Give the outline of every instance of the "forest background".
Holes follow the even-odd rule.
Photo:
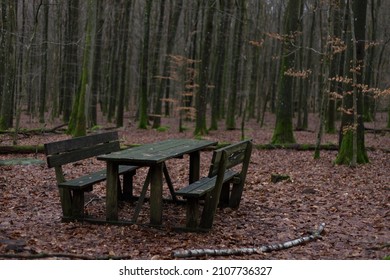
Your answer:
[[[233,142],[246,137],[252,137],[257,148],[253,152],[243,203],[238,211],[225,210],[218,213],[215,229],[207,236],[171,232],[169,227],[184,218],[176,214],[177,209],[168,205],[168,226],[161,231],[136,225],[128,228],[66,224],[61,223],[54,172],[43,166],[0,166],[1,207],[0,248],[1,253],[66,253],[94,257],[102,255],[108,258],[127,254],[132,258],[170,258],[172,249],[218,244],[222,247],[247,246],[294,238],[319,222],[327,222],[325,238],[308,249],[300,247],[287,252],[257,256],[253,258],[353,258],[376,259],[388,257],[389,177],[388,173],[390,114],[389,85],[390,0],[275,0],[204,0],[194,1],[172,0],[104,0],[1,0],[0,79],[0,152],[7,152],[10,145],[33,145],[33,153],[45,142],[59,140],[109,128],[118,129],[124,144],[140,144],[172,137],[194,137],[211,138],[221,142]],[[101,163],[95,162],[68,169],[70,174],[76,176],[95,167],[105,168]],[[275,171],[290,174],[292,179],[276,184],[269,182],[269,175]],[[317,159],[321,150],[322,161],[313,161],[312,151],[260,150],[272,148],[311,149],[315,147]],[[184,171],[175,165],[169,171],[184,184]],[[102,212],[103,207],[98,199],[88,205],[90,211]],[[98,186],[98,196],[104,196],[104,186]],[[204,171],[209,160],[208,153],[202,163]],[[109,233],[115,241],[108,244],[105,238]],[[31,153],[31,157],[44,158],[42,154]],[[14,155],[2,155],[1,159],[12,159]],[[357,169],[348,168],[368,161]],[[57,134],[65,127],[67,135]],[[123,209],[127,214],[130,210],[127,204]],[[346,165],[334,167],[334,162]]]
[[[390,111],[389,93],[389,2],[380,0],[332,1],[313,0],[269,1],[182,1],[178,0],[144,1],[57,1],[53,0],[17,1],[2,0],[1,74],[0,101],[0,130],[12,128],[19,131],[21,114],[28,114],[32,120],[38,118],[42,126],[56,119],[69,124],[68,133],[74,136],[84,135],[87,130],[99,126],[97,114],[103,114],[105,119],[119,127],[124,126],[124,114],[128,113],[138,128],[160,128],[163,116],[179,119],[178,130],[185,129],[183,121],[195,120],[194,135],[205,135],[210,130],[224,129],[229,130],[244,126],[247,120],[254,119],[262,126],[265,112],[269,111],[276,114],[275,130],[271,142],[275,144],[294,143],[293,129],[307,130],[309,113],[315,112],[319,119],[317,143],[321,141],[323,131],[330,133],[340,130],[340,145],[344,136],[352,135],[345,141],[351,152],[347,156],[339,155],[338,163],[363,162],[368,160],[364,154],[363,121],[372,121],[377,111]],[[336,121],[342,119],[341,128],[336,127]],[[355,159],[351,154],[355,143]],[[224,119],[224,128],[217,123]],[[236,123],[239,118],[243,120],[241,124]],[[294,116],[297,123],[291,123]]]

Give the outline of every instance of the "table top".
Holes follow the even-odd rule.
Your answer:
[[[216,145],[218,141],[187,139],[171,139],[163,141],[147,144],[115,152],[97,157],[98,160],[117,162],[122,164],[127,163],[135,165],[150,165],[163,162],[171,158],[177,157],[197,151],[210,146]]]

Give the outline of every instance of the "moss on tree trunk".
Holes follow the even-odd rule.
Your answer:
[[[290,144],[295,143],[295,139],[293,133],[293,125],[291,119],[279,119],[276,124],[273,135],[271,143],[274,144]]]
[[[339,149],[339,151],[335,161],[336,164],[342,164],[349,165],[352,163],[353,155],[353,140],[354,134],[352,130],[350,130],[343,135],[341,145]],[[364,144],[364,141],[359,140],[359,136],[358,138],[357,149],[357,155],[356,160],[357,158],[357,163],[360,164],[368,163],[369,161]]]
[[[286,73],[290,70],[294,68],[295,62],[295,55],[291,54],[295,48],[294,44],[297,39],[297,34],[295,33],[299,27],[299,19],[301,12],[302,2],[298,0],[289,0],[284,17],[284,24],[283,31],[285,34],[289,34],[288,38],[285,38],[283,42],[282,53],[282,58],[280,72],[277,109],[275,127],[272,139],[272,144],[296,143],[293,135],[292,112],[293,90],[293,76]]]

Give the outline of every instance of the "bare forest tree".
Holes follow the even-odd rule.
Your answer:
[[[165,118],[177,118],[179,123],[194,121],[194,134],[207,134],[209,129],[236,129],[236,122],[241,119],[242,129],[246,121],[255,119],[262,127],[266,111],[276,115],[275,131],[271,143],[291,143],[295,141],[293,133],[294,129],[308,129],[308,115],[322,123],[324,133],[340,132],[340,150],[336,161],[340,163],[355,164],[354,156],[344,151],[356,149],[356,163],[366,162],[363,121],[374,121],[376,113],[388,111],[390,116],[389,85],[390,65],[386,59],[390,54],[390,1],[376,0],[278,0],[206,1],[160,0],[156,1],[124,0],[95,1],[63,0],[1,0],[0,16],[2,20],[0,43],[0,130],[18,129],[20,116],[25,114],[44,126],[55,120],[65,122],[73,135],[80,135],[73,131],[74,119],[80,118],[78,124],[84,134],[103,120],[121,128],[137,122],[141,128],[159,128]],[[355,145],[350,136],[356,134]],[[337,122],[341,120],[342,125],[339,130]]]
[[[280,73],[279,82],[278,101],[276,117],[276,123],[272,141],[272,143],[277,144],[294,143],[295,141],[293,133],[292,112],[293,94],[293,81],[295,70],[296,44],[297,40],[301,11],[303,7],[301,0],[289,0],[284,16],[282,40],[283,47]]]

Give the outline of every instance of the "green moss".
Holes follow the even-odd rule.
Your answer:
[[[307,151],[312,149],[312,145],[308,144],[301,144],[300,149],[304,151]]]
[[[292,144],[296,143],[293,133],[292,122],[288,121],[278,121],[276,125],[271,142],[271,144]]]
[[[92,131],[97,131],[102,129],[103,127],[100,125],[96,125],[92,127],[91,130]]]
[[[342,165],[349,165],[352,163],[353,153],[353,131],[347,131],[343,136],[342,143],[335,161],[335,164]],[[363,144],[358,141],[357,154],[357,163],[360,164],[368,163],[369,162],[368,157]]]
[[[156,127],[156,131],[161,132],[165,132],[169,130],[169,126],[161,126],[157,128]]]
[[[203,135],[199,134],[195,134],[194,138],[197,140],[203,140]]]

